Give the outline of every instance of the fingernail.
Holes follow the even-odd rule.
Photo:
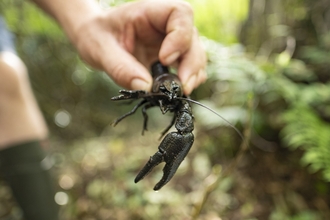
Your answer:
[[[176,60],[180,55],[180,51],[177,51],[173,53],[166,57],[168,58],[165,58],[165,61],[167,65],[172,64],[175,60],[176,62]]]
[[[134,90],[144,90],[149,91],[150,89],[150,84],[147,82],[143,80],[136,78],[137,79],[133,79],[131,83],[131,88]]]
[[[190,77],[184,85],[184,88],[187,93],[186,95],[189,95],[191,93],[195,86],[196,80],[197,79],[196,75],[194,75]]]

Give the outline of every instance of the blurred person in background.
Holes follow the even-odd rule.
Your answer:
[[[100,8],[95,0],[32,0],[36,4],[56,20],[63,29],[72,43],[77,49],[82,59],[95,68],[105,71],[119,85],[129,89],[150,91],[152,79],[147,68],[158,59],[165,65],[175,65],[178,69],[178,74],[184,86],[184,91],[187,95],[207,78],[204,70],[206,63],[205,53],[199,41],[198,34],[193,23],[193,13],[191,8],[186,2],[179,0],[147,0],[127,3],[117,7],[104,10]],[[50,165],[44,152],[42,143],[47,137],[48,133],[46,125],[35,99],[29,82],[27,68],[17,55],[12,34],[7,30],[4,20],[0,18],[0,166],[1,174],[9,184],[16,199],[23,211],[26,220],[58,220],[58,208],[54,200],[54,190],[50,175]]]

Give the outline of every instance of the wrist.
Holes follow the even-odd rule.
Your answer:
[[[101,10],[102,10],[98,4],[95,0],[33,0],[37,5],[45,11],[56,20],[63,29],[72,42],[74,42],[78,31],[82,25],[100,14]]]

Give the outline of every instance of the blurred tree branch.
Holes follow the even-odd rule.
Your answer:
[[[247,150],[249,149],[249,142],[251,135],[252,126],[253,120],[253,112],[255,107],[254,104],[254,94],[251,92],[248,96],[247,104],[248,114],[248,118],[245,125],[243,133],[244,140],[242,142],[239,148],[240,149],[235,158],[226,168],[222,170],[221,166],[217,165],[213,166],[212,171],[213,171],[210,176],[206,178],[205,184],[209,184],[205,188],[202,196],[199,202],[194,205],[192,213],[192,219],[194,220],[198,218],[209,197],[217,188],[222,180],[230,174],[232,173],[239,163]],[[207,182],[211,179],[211,183]]]

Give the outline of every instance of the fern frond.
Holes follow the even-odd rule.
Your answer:
[[[287,145],[289,147],[293,149],[300,148],[304,150],[305,152],[301,160],[304,165],[310,165],[309,167],[312,172],[322,170],[324,176],[327,181],[330,181],[330,125],[321,119],[314,110],[305,104],[296,104],[288,110],[283,114],[283,119],[286,124],[282,130],[283,139]]]

